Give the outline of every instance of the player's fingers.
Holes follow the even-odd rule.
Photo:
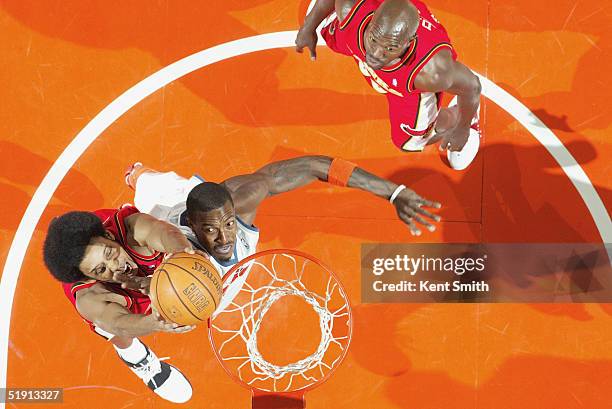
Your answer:
[[[166,332],[176,332],[177,326],[177,324],[171,323],[173,324],[168,323],[164,323],[166,324],[163,324],[163,331]]]
[[[416,236],[420,236],[421,235],[421,231],[412,220],[409,223],[409,227],[412,235]]]
[[[174,323],[167,323],[165,327],[168,332],[178,333],[182,333],[191,331],[191,330],[195,329],[195,326],[192,326],[188,325],[184,326]]]
[[[421,199],[418,199],[423,206],[437,208],[437,209],[441,208],[441,203],[433,201],[428,200],[423,198],[419,198]]]
[[[184,252],[192,255],[196,253],[195,252],[193,248],[191,247],[186,247],[184,250]]]
[[[421,208],[422,207],[419,207],[415,208],[415,212],[416,212],[423,215],[428,217],[436,221],[440,221],[440,217],[426,210]]]
[[[439,149],[441,151],[443,151],[447,149],[449,145],[449,141],[445,139],[444,139],[440,142]]]
[[[450,146],[450,150],[453,151],[461,151],[467,142],[466,140],[465,143],[458,143],[460,144],[454,143]]]
[[[315,61],[316,59],[316,44],[312,44],[314,45],[309,45],[310,57],[312,61]]]
[[[446,139],[446,144],[445,149],[452,150],[453,147],[456,146],[456,143],[454,142],[452,137],[450,137]]]
[[[150,293],[150,284],[151,284],[149,280],[143,280],[141,283],[139,290],[140,291],[144,294],[147,295],[151,294]]]
[[[399,216],[401,220],[405,222],[409,227],[411,234],[416,236],[420,236],[421,232],[416,226],[414,222],[411,217],[402,212],[400,212]]]
[[[440,150],[444,150],[448,148],[450,144],[451,140],[450,135],[443,133],[439,147]]]
[[[161,321],[163,326],[166,330],[174,331],[175,329],[179,327],[179,325],[175,323],[165,321]]]
[[[114,272],[113,275],[112,279],[117,282],[122,282],[123,284],[125,277],[126,276],[119,272]]]
[[[443,133],[436,133],[434,136],[427,141],[427,145],[430,145],[438,142],[443,137]]]
[[[203,251],[199,250],[195,250],[195,253],[207,259],[211,259],[210,258],[209,254]]]
[[[194,328],[195,330],[195,326],[180,326],[176,328],[175,328],[174,332],[177,333],[185,333],[193,330]]]
[[[447,133],[444,131],[440,131],[442,132],[438,132],[429,140],[428,144],[438,143],[443,144],[441,143],[445,140]]]
[[[125,280],[122,284],[122,288],[124,288],[134,290],[139,290],[144,287],[147,286],[148,280],[143,280],[142,278],[136,277],[138,278],[128,278],[126,282]]]
[[[423,225],[431,232],[435,231],[435,226],[434,226],[426,220],[420,216],[415,214],[412,219]]]

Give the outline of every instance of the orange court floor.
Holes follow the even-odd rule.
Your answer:
[[[238,43],[235,54],[175,79],[129,108],[107,128],[88,129],[100,135],[85,142],[66,176],[59,174],[57,191],[44,178],[52,167],[68,163],[62,152],[92,120],[129,88],[180,59],[221,44],[211,55],[221,55],[225,43],[262,34],[297,30],[309,1],[243,0],[186,2],[137,0],[127,2],[92,0],[43,1],[3,0],[0,4],[1,69],[0,140],[0,254],[4,284],[18,276],[8,316],[5,297],[0,314],[11,323],[0,357],[8,365],[1,377],[9,387],[64,387],[63,408],[168,408],[176,406],[157,398],[118,360],[111,346],[86,328],[42,263],[41,247],[50,218],[68,211],[116,207],[134,199],[122,179],[125,168],[135,161],[188,176],[196,172],[212,182],[255,170],[271,161],[308,154],[344,157],[372,172],[408,186],[424,196],[443,203],[438,231],[413,238],[389,203],[366,193],[318,183],[266,200],[255,221],[261,232],[259,249],[292,248],[312,254],[330,266],[346,286],[354,311],[354,336],[347,358],[329,381],[306,395],[308,409],[437,409],[612,408],[612,305],[602,304],[362,304],[360,298],[360,244],[376,242],[590,242],[601,243],[610,228],[609,212],[595,216],[560,163],[586,172],[576,183],[594,189],[607,210],[612,202],[610,83],[603,72],[612,62],[612,8],[610,1],[432,0],[426,3],[446,28],[462,62],[492,82],[482,99],[483,144],[475,162],[464,172],[451,171],[433,146],[419,154],[402,153],[390,141],[386,99],[370,89],[351,60],[334,54],[319,42],[317,62],[295,52],[290,45],[246,53],[247,43]],[[250,392],[234,383],[215,360],[204,327],[183,335],[159,334],[143,339],[160,356],[166,356],[191,379],[195,393],[187,407],[215,409],[250,408]],[[507,98],[491,100],[504,89],[534,115],[534,133],[520,123]],[[561,159],[563,148],[543,145],[534,135],[551,131],[580,166],[571,166]],[[7,261],[11,247],[25,247],[25,255]],[[279,323],[279,336],[291,335],[293,322]],[[16,235],[20,226],[33,228],[32,234]],[[42,202],[40,219],[32,206]],[[7,408],[27,407],[8,402]]]

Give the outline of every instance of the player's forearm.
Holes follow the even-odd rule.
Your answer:
[[[113,319],[112,324],[100,322],[95,324],[105,330],[106,330],[114,335],[124,337],[137,337],[149,335],[157,332],[154,325],[152,325],[152,320],[154,319],[151,315],[137,314],[133,314],[124,314]]]
[[[303,26],[311,29],[315,30],[318,26],[334,9],[334,0],[318,0],[313,7],[311,11],[305,18]]]
[[[270,195],[273,195],[290,191],[306,185],[316,180],[328,182],[330,168],[333,158],[320,155],[322,156],[305,156],[293,159],[282,161],[272,163],[259,170],[258,173],[267,174],[271,181],[269,191]],[[374,175],[356,166],[349,177],[347,187],[359,189],[366,191],[385,199],[389,199],[391,195],[398,186],[397,184]]]
[[[467,80],[465,85],[456,91],[457,96],[458,118],[458,122],[460,126],[469,127],[477,111],[480,99],[481,91],[481,85],[478,77],[471,73],[470,74],[470,78]]]
[[[356,167],[349,179],[348,187],[360,189],[371,193],[385,199],[389,199],[398,186],[398,185],[388,180],[384,179],[372,174],[361,168]]]
[[[308,184],[317,179],[321,181],[327,182],[329,178],[329,172],[333,157],[322,156],[306,156],[277,163],[273,165],[274,180],[272,194],[282,193]],[[391,195],[398,185],[368,172],[366,170],[356,167],[351,174],[347,186],[351,188],[361,189],[383,198],[388,199]]]

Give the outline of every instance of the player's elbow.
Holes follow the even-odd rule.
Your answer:
[[[129,338],[135,336],[133,325],[127,320],[124,318],[134,314],[129,313],[123,313],[119,314],[108,312],[92,320],[95,326],[103,330],[116,336]]]
[[[470,72],[469,76],[465,77],[462,82],[461,86],[456,88],[456,94],[465,98],[476,101],[479,100],[481,93],[481,85],[479,77]]]
[[[476,97],[480,97],[482,90],[482,86],[479,77],[476,75],[472,74],[471,87],[472,94]]]
[[[109,322],[102,320],[98,319],[93,321],[94,325],[98,328],[102,330],[115,336],[122,337],[131,337],[129,329],[123,328],[119,325],[115,325],[115,323]]]
[[[123,338],[132,338],[135,336],[128,330],[115,327],[109,327],[109,330],[104,330],[114,335],[115,336]]]
[[[124,325],[120,322],[113,323],[107,323],[104,325],[96,325],[105,331],[110,333],[116,336],[126,338],[132,338],[146,335],[150,334],[144,331],[140,331],[127,325]]]

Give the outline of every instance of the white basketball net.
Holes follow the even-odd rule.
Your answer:
[[[217,348],[218,357],[226,369],[231,372],[242,382],[250,387],[269,392],[290,392],[310,387],[328,376],[345,355],[350,342],[351,328],[350,307],[343,289],[336,278],[315,262],[296,254],[275,253],[255,259],[245,264],[235,276],[248,275],[246,279],[242,277],[243,284],[235,293],[225,309],[217,314],[211,325],[211,335]],[[320,331],[320,341],[315,351],[302,359],[285,365],[277,365],[266,360],[260,352],[258,345],[258,333],[271,307],[277,302],[287,296],[298,296],[313,309],[318,316]],[[312,288],[312,280],[316,280],[316,289]],[[281,257],[284,265],[278,266]],[[310,285],[306,285],[302,280],[307,280]],[[314,266],[318,271],[310,272]]]

